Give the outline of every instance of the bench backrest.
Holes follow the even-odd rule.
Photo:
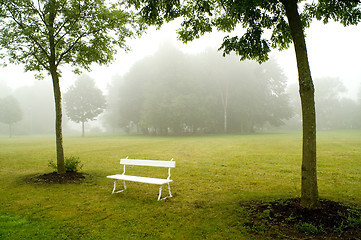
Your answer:
[[[148,160],[132,159],[128,159],[128,157],[124,159],[120,159],[120,164],[123,164],[123,172],[122,174],[124,175],[126,171],[126,165],[148,166],[159,167],[164,167],[168,168],[168,178],[166,179],[170,179],[171,173],[170,175],[170,170],[171,168],[175,168],[175,161],[173,161],[173,157],[170,161],[158,160]]]
[[[171,168],[175,168],[175,160],[174,162],[172,158],[170,161],[158,160],[147,160],[131,159],[125,158],[127,159],[120,159],[120,164],[128,165],[147,166],[162,167]]]

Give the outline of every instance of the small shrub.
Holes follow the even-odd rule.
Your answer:
[[[69,156],[71,157],[64,157],[65,165],[66,172],[77,172],[81,170],[83,166],[84,165],[80,163],[79,157],[73,156]],[[50,162],[49,160],[48,166],[57,171],[57,165],[52,159]]]

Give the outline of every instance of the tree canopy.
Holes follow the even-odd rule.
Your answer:
[[[11,1],[1,0],[0,42],[3,49],[1,57],[11,63],[24,64],[26,71],[44,71],[49,74],[52,67],[59,67],[65,64],[71,65],[76,72],[82,69],[90,70],[90,63],[107,64],[113,59],[118,47],[129,49],[126,45],[126,39],[134,36],[141,30],[135,26],[136,20],[132,12],[122,10],[121,4],[113,4],[109,1],[75,0],[17,0]]]

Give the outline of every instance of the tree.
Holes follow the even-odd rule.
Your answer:
[[[9,125],[9,136],[11,139],[13,130],[12,128],[13,124],[21,120],[22,118],[22,112],[17,100],[13,97],[12,96],[8,96],[0,100],[0,122],[2,122]]]
[[[61,94],[59,83],[61,72],[60,67],[65,64],[71,65],[77,74],[83,68],[89,71],[91,63],[106,64],[112,61],[117,50],[116,46],[126,49],[126,39],[134,36],[140,32],[136,25],[137,20],[131,11],[125,11],[122,4],[114,4],[109,1],[77,0],[0,0],[0,45],[4,51],[1,55],[8,63],[23,64],[26,71],[39,71],[38,78],[44,72],[50,74],[52,79],[56,114],[56,134],[57,168],[59,174],[65,174],[62,128],[62,117]]]
[[[314,87],[309,66],[304,31],[314,17],[327,23],[330,19],[338,21],[345,25],[356,24],[361,20],[360,1],[322,0],[310,3],[305,3],[301,0],[245,0],[235,1],[231,0],[197,1],[188,0],[183,2],[171,0],[161,0],[156,2],[147,0],[127,0],[137,8],[148,23],[160,26],[163,22],[172,20],[180,16],[184,17],[178,37],[185,43],[215,29],[231,33],[239,24],[247,31],[241,36],[225,36],[221,48],[224,55],[235,52],[240,56],[241,60],[252,59],[262,63],[267,60],[272,47],[280,50],[287,49],[293,41],[296,56],[299,79],[299,91],[301,100],[303,132],[302,167],[301,205],[308,208],[312,208],[320,206],[318,194],[316,162],[316,121],[314,97]],[[271,34],[268,39],[264,30],[270,30]],[[304,11],[299,13],[299,6],[302,2]]]
[[[78,79],[73,86],[70,87],[68,91],[64,95],[64,99],[67,116],[73,121],[77,123],[82,122],[82,135],[84,138],[84,123],[90,120],[95,120],[96,117],[103,112],[106,106],[106,102],[105,97],[100,89],[95,86],[95,81],[88,76],[84,75]]]
[[[361,83],[358,90],[357,100],[356,107],[356,109],[354,119],[354,126],[357,128],[361,128]]]

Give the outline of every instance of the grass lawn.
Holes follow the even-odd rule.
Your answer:
[[[107,136],[92,136],[83,138],[71,136],[64,136],[65,156],[73,155],[78,156],[84,165],[82,172],[87,174],[86,180],[79,184],[44,184],[26,183],[25,178],[37,174],[43,174],[52,171],[47,165],[49,160],[55,160],[55,136],[14,137],[10,139],[5,136],[0,136],[0,239],[208,239],[253,239],[244,225],[247,218],[245,210],[240,206],[240,202],[258,199],[269,200],[292,198],[300,195],[300,184],[302,135],[298,132],[240,136],[236,135],[179,137]],[[352,204],[361,204],[361,131],[341,131],[325,132],[319,131],[318,136],[318,173],[320,197]],[[171,171],[174,182],[171,185],[174,198],[157,202],[158,186],[129,182],[127,191],[119,194],[111,194],[113,181],[105,176],[123,172],[118,159],[127,156],[131,158],[168,160],[172,158],[176,161],[176,168]],[[148,171],[149,168],[137,167],[128,171],[136,175],[161,174],[166,177],[167,169],[160,169],[161,172]],[[270,235],[265,233],[264,238]]]

